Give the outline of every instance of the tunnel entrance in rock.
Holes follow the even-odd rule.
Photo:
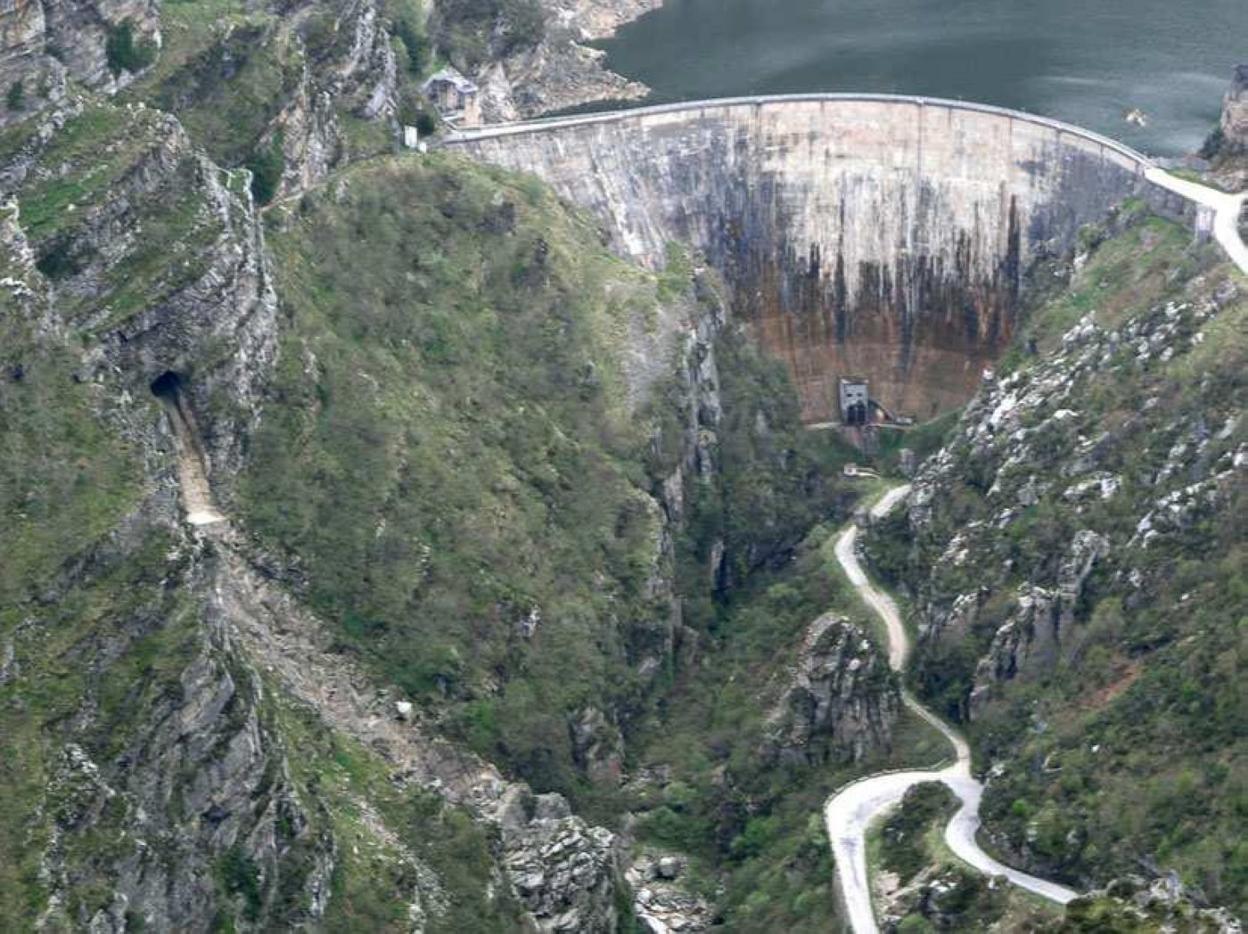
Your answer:
[[[151,382],[150,387],[152,393],[158,398],[176,400],[184,382],[183,376],[169,369]]]

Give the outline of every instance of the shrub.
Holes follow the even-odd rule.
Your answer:
[[[229,850],[221,859],[218,865],[218,872],[221,885],[230,896],[242,896],[245,908],[245,915],[249,921],[258,918],[263,901],[260,885],[260,870],[249,855],[236,845]]]
[[[458,67],[470,69],[490,57],[501,57],[538,45],[545,36],[545,17],[538,0],[445,0],[439,6],[438,44]]]
[[[20,79],[13,82],[6,95],[7,106],[10,111],[17,111],[23,109],[25,98],[25,90],[22,82]]]
[[[123,71],[137,73],[152,64],[155,60],[157,48],[154,42],[144,39],[136,40],[133,25],[130,20],[125,20],[110,29],[106,42],[106,57],[108,66],[113,75],[118,75]]]
[[[435,133],[437,129],[437,121],[428,111],[422,110],[416,116],[415,121],[415,125],[421,138],[427,137]]]
[[[409,17],[405,16],[394,23],[394,34],[401,42],[406,53],[406,71],[413,76],[420,76],[428,65],[430,44],[427,38]]]
[[[278,190],[285,167],[284,153],[280,136],[271,141],[268,146],[259,147],[247,161],[246,166],[252,173],[251,192],[257,204],[266,204],[270,202]]]

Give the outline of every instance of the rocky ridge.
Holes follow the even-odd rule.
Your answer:
[[[623,101],[639,99],[650,93],[646,85],[625,78],[604,67],[605,54],[585,43],[611,36],[620,26],[659,6],[662,0],[541,0],[540,4],[545,30],[538,44],[495,56],[471,72],[481,90],[482,110],[486,122],[499,122],[529,118],[597,101]]]
[[[620,871],[614,835],[573,815],[566,800],[558,794],[535,794],[525,785],[505,780],[495,767],[431,734],[413,713],[412,705],[374,687],[350,662],[328,650],[332,642],[327,627],[309,615],[290,596],[261,577],[237,554],[238,542],[227,532],[223,537],[214,604],[258,665],[293,697],[316,712],[332,729],[353,737],[386,760],[393,782],[401,788],[409,784],[434,793],[498,829],[500,866],[538,930],[568,934],[579,931],[612,931],[616,927],[615,886]]]
[[[1137,816],[1165,811],[1160,799],[1175,771],[1209,759],[1236,757],[1233,720],[1183,707],[1174,671],[1196,672],[1211,707],[1235,689],[1205,660],[1227,649],[1227,619],[1237,612],[1230,594],[1242,531],[1232,519],[1248,486],[1248,440],[1244,436],[1241,339],[1245,299],[1241,283],[1226,264],[1159,220],[1129,219],[1126,211],[1108,237],[1077,261],[1068,296],[1034,313],[1031,350],[1016,352],[1001,373],[989,373],[944,448],[919,469],[905,517],[888,521],[867,539],[868,556],[912,601],[918,632],[915,693],[964,723],[988,772],[982,811],[987,837],[1011,863],[1086,889],[1142,865],[1156,875],[1172,867],[1202,881],[1202,897],[1234,907],[1243,894],[1222,872],[1226,855],[1203,856],[1181,846],[1171,850]],[[1166,734],[1148,727],[1161,712],[1198,721]],[[1211,839],[1228,828],[1226,815],[1202,826]],[[1216,810],[1220,792],[1211,786],[1202,800]]]
[[[890,676],[887,661],[861,628],[831,613],[812,622],[804,636],[782,696],[769,717],[768,736],[764,754],[785,763],[817,766],[836,759],[860,760],[870,752],[887,749],[891,743],[891,728],[900,711],[900,695]]]
[[[117,52],[123,29],[130,49],[141,50],[160,46],[159,9],[158,0],[12,0],[0,8],[0,89],[7,94],[7,106],[0,108],[0,127],[19,120],[63,99],[69,79],[102,90],[117,90],[134,78],[123,64],[138,65]],[[152,54],[140,52],[140,62]]]

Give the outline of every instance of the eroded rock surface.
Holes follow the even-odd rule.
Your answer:
[[[769,719],[767,752],[785,762],[816,765],[832,760],[858,761],[871,751],[889,748],[892,728],[900,709],[899,695],[886,660],[861,628],[831,613],[818,619],[808,627],[789,675],[784,693]]]
[[[116,42],[120,28],[128,31],[132,48],[145,52],[140,60],[150,62],[160,41],[158,0],[10,0],[0,7],[0,91],[10,94],[15,85],[22,88],[17,106],[0,107],[0,127],[64,99],[67,79],[111,91],[124,84],[133,76],[115,58],[110,62],[108,51],[110,40]]]

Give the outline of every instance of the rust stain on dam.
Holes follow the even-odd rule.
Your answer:
[[[1078,229],[1130,195],[1145,196],[1160,209],[1181,215],[1189,207],[1143,179],[1148,160],[1113,141],[1041,118],[979,105],[886,96],[808,95],[667,106],[490,128],[453,138],[448,144],[488,163],[536,174],[571,201],[590,209],[605,223],[617,251],[652,267],[662,266],[669,241],[685,242],[700,252],[731,286],[733,312],[769,350],[789,363],[807,422],[835,420],[837,378],[852,375],[869,379],[873,396],[893,411],[926,418],[961,404],[973,393],[984,367],[997,359],[1018,326],[1026,269],[1038,258],[1063,255],[1074,245]]]

